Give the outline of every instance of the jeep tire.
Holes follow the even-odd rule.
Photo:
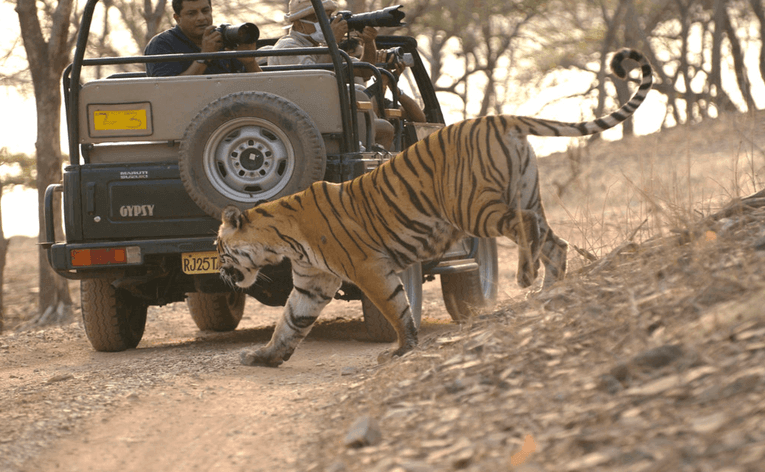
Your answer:
[[[272,200],[304,190],[314,182],[323,179],[326,166],[326,153],[322,136],[308,114],[289,100],[266,92],[239,92],[227,95],[214,101],[199,112],[186,129],[180,146],[179,167],[181,179],[188,194],[201,209],[214,218],[220,218],[223,209],[231,204],[245,210],[264,200]]]
[[[454,321],[462,322],[467,320],[484,308],[496,302],[498,291],[498,256],[496,239],[482,238],[478,240],[478,246],[475,258],[478,265],[477,270],[440,275],[443,297],[446,309]]]
[[[235,330],[242,318],[244,310],[246,296],[244,292],[211,293],[193,292],[187,294],[186,302],[193,320],[200,330],[222,332]]]
[[[124,290],[116,289],[112,286],[113,279],[103,278],[81,280],[81,301],[83,321],[87,337],[96,351],[115,352],[135,348],[139,343],[144,332],[147,314],[147,304],[134,297]]]

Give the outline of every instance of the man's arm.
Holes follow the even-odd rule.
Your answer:
[[[406,95],[398,87],[398,101],[404,113],[404,119],[414,122],[426,122],[427,119],[425,114],[415,99]],[[403,63],[397,62],[393,71],[393,73],[396,77],[398,79],[404,71],[406,67]],[[397,84],[390,85],[388,75],[383,75],[383,90],[393,87],[397,87]]]
[[[404,112],[404,119],[414,122],[426,122],[427,119],[425,114],[417,102],[413,98],[406,95],[399,89],[399,102]]]
[[[376,28],[368,26],[366,26],[362,32],[360,38],[363,45],[363,51],[361,59],[363,61],[374,65],[377,61],[378,55],[376,43],[375,39],[378,33]],[[373,76],[373,72],[371,70],[358,68],[358,72],[354,71],[357,75],[361,77],[365,80],[369,80]]]

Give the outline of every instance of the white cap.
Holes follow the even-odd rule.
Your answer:
[[[314,12],[313,5],[310,0],[289,0],[289,11],[285,16],[285,20],[291,23],[302,18],[309,16]],[[324,0],[322,3],[327,13],[337,11],[337,4],[332,0]]]

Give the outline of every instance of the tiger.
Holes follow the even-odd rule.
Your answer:
[[[256,283],[260,269],[290,259],[294,286],[268,345],[255,349],[245,349],[239,354],[242,365],[276,367],[288,360],[345,280],[359,288],[385,316],[397,333],[397,343],[388,356],[400,356],[417,346],[417,330],[403,284],[397,274],[416,262],[438,258],[457,240],[466,236],[481,238],[507,237],[519,245],[517,283],[528,288],[537,277],[541,261],[544,265],[543,290],[565,276],[568,243],[553,232],[546,219],[540,196],[537,160],[525,136],[587,136],[607,130],[629,118],[642,103],[652,86],[652,66],[642,53],[632,49],[623,49],[613,55],[610,67],[620,79],[628,77],[622,63],[626,58],[638,63],[642,73],[640,85],[630,100],[616,111],[604,117],[576,124],[512,115],[483,116],[446,126],[416,143],[368,173],[342,183],[316,182],[302,192],[258,204],[244,211],[232,205],[223,210],[217,240],[221,277],[229,285],[245,289]]]

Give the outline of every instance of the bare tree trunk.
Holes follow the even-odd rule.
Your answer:
[[[734,69],[736,74],[738,86],[746,104],[748,110],[751,111],[755,110],[754,101],[744,59],[744,53],[739,39],[733,26],[727,11],[723,4],[722,11],[725,31],[731,44],[731,51],[734,63]]]
[[[631,94],[629,87],[627,82],[619,80],[614,81],[614,85],[616,89],[619,104],[623,104],[630,100]],[[622,132],[623,137],[634,136],[634,121],[632,117],[628,118],[630,119],[624,121],[622,124],[623,129]]]
[[[653,51],[652,42],[647,33],[654,28],[650,25],[646,28],[641,21],[635,9],[634,0],[625,0],[628,8],[625,16],[626,22],[635,25],[635,29],[641,40],[643,52],[653,65],[655,73],[659,76],[659,82],[654,85],[654,89],[666,95],[668,102],[667,107],[671,112],[676,124],[681,122],[677,104],[678,98],[677,91],[674,87],[674,81],[670,80],[665,71],[662,63]],[[664,7],[666,8],[670,7],[668,3]]]
[[[645,51],[645,45],[640,43],[644,33],[640,31],[641,27],[641,21],[637,18],[633,0],[621,0],[625,7],[623,25],[624,44]],[[619,105],[625,103],[630,99],[631,94],[627,81],[617,80],[614,83],[616,90]],[[623,137],[634,136],[635,132],[634,127],[634,118],[631,117],[623,123],[622,128]]]
[[[4,327],[4,301],[2,288],[4,287],[4,271],[6,263],[6,258],[8,245],[8,241],[4,236],[2,224],[0,224],[0,334],[2,334]],[[2,183],[0,183],[0,203],[2,199],[3,187]],[[0,205],[0,223],[2,220],[2,211]]]
[[[625,0],[620,0],[618,6],[610,18],[604,4],[601,2],[601,8],[602,16],[607,28],[604,38],[601,44],[599,67],[596,80],[597,80],[598,102],[594,113],[596,117],[603,116],[607,97],[605,86],[608,72],[607,67],[607,61],[608,55],[612,50],[616,41],[616,35],[619,30],[626,4]],[[589,142],[595,141],[601,139],[601,134],[599,133],[589,137]]]
[[[98,39],[97,48],[97,53],[99,57],[108,56],[107,47],[110,32],[109,11],[112,6],[112,0],[103,0],[102,3],[104,6],[104,13],[102,30],[101,35]],[[102,72],[104,68],[100,65],[95,67],[95,75],[97,79],[103,78]]]
[[[681,24],[681,48],[679,60],[679,74],[683,79],[685,90],[686,112],[686,122],[691,123],[694,119],[694,111],[697,109],[696,104],[696,96],[691,87],[691,78],[689,74],[689,70],[690,66],[688,61],[689,47],[689,39],[691,27],[690,8],[693,0],[688,0],[688,3],[684,0],[676,0],[679,13],[679,20]]]
[[[762,80],[765,81],[765,10],[763,7],[762,0],[750,0],[753,10],[760,24],[760,44],[759,65],[759,69]]]
[[[62,182],[61,164],[60,121],[61,97],[60,87],[52,86],[43,92],[36,91],[38,137],[36,142],[37,164],[38,202],[40,229],[39,241],[44,242],[44,196],[48,184]],[[46,251],[41,249],[39,253],[39,284],[40,288],[39,297],[40,317],[36,324],[45,324],[63,322],[72,316],[71,307],[72,303],[67,280],[54,272],[48,263]],[[63,240],[63,233],[60,211],[53,211],[57,240]],[[56,196],[53,208],[61,208],[60,197]]]
[[[486,74],[487,80],[478,116],[485,116],[489,114],[491,110],[496,110],[495,103],[496,105],[496,84],[493,75],[490,73],[493,69],[488,69]]]
[[[714,26],[713,41],[711,55],[711,68],[709,80],[710,90],[710,94],[718,108],[722,111],[738,111],[736,106],[722,87],[722,43],[725,36],[725,26],[727,15],[725,11],[725,0],[715,0],[714,7]]]
[[[37,114],[37,131],[36,152],[37,178],[40,230],[39,241],[44,240],[44,219],[43,206],[45,190],[49,184],[60,182],[62,158],[60,136],[61,87],[59,80],[61,74],[68,62],[72,44],[69,40],[69,29],[73,0],[59,0],[53,13],[46,20],[50,21],[50,36],[47,41],[43,36],[35,0],[18,0],[16,9],[19,19],[24,46],[28,58],[34,88]],[[40,324],[62,321],[70,317],[72,301],[66,279],[55,274],[48,264],[46,253],[41,246],[39,254],[39,313],[36,322]],[[63,234],[59,213],[54,210],[55,226],[59,235]],[[56,207],[60,209],[60,199]]]
[[[142,47],[146,45],[150,39],[154,37],[158,32],[163,17],[165,13],[166,4],[166,0],[159,0],[154,8],[151,0],[144,0],[144,11],[143,16],[147,26],[147,31],[145,37],[145,41]]]

